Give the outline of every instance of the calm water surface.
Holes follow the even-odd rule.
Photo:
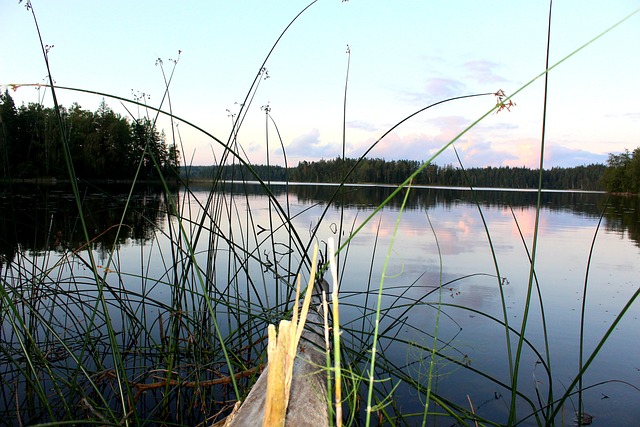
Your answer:
[[[471,400],[477,414],[505,423],[510,393],[496,382],[509,382],[508,352],[504,326],[494,319],[506,320],[513,329],[525,329],[525,337],[538,354],[525,344],[519,369],[520,390],[537,405],[536,389],[546,401],[550,385],[557,400],[578,372],[581,314],[585,305],[584,360],[588,358],[640,285],[640,259],[637,198],[608,198],[598,193],[551,192],[542,194],[533,273],[529,259],[532,255],[537,193],[517,191],[469,191],[453,189],[412,189],[402,210],[403,192],[366,222],[376,207],[393,189],[381,187],[349,187],[329,205],[335,186],[272,186],[279,208],[256,187],[228,189],[210,200],[208,188],[175,193],[174,207],[186,221],[183,225],[196,252],[198,263],[219,289],[243,261],[226,255],[212,261],[210,247],[227,252],[229,239],[249,249],[256,259],[246,261],[248,276],[260,277],[264,286],[236,290],[259,306],[273,306],[288,298],[287,290],[274,284],[273,275],[302,264],[301,247],[317,241],[321,247],[331,237],[344,243],[355,229],[361,228],[340,254],[341,319],[346,347],[352,345],[366,357],[370,338],[361,331],[370,331],[379,285],[383,289],[380,356],[426,388],[434,338],[443,357],[435,364],[433,390],[450,402],[468,408]],[[142,289],[153,298],[168,300],[173,294],[161,283],[173,266],[167,258],[172,234],[179,232],[176,217],[165,215],[171,203],[154,191],[138,192],[123,222],[129,225],[118,237],[110,227],[121,219],[126,193],[88,188],[84,193],[88,225],[95,239],[92,249],[102,264],[117,247],[117,268],[126,273],[123,286]],[[2,255],[4,272],[23,256],[40,265],[57,262],[81,239],[72,197],[64,190],[40,189],[2,198]],[[584,392],[585,411],[595,416],[593,425],[637,425],[640,415],[640,364],[640,304],[633,304],[593,361],[584,378]],[[387,387],[403,413],[420,413],[424,406],[414,389],[392,377]],[[568,426],[573,422],[577,398],[568,400],[560,416]],[[287,213],[302,245],[293,242],[280,217]],[[453,425],[453,420],[431,417],[427,425]],[[539,365],[540,354],[553,372],[551,381]],[[518,414],[529,415],[532,410],[521,400]],[[217,220],[201,227],[204,212]],[[516,334],[510,335],[514,355],[518,344]],[[524,309],[533,276],[529,309]],[[524,419],[520,425],[533,425],[533,419]],[[141,267],[147,280],[139,281]],[[545,348],[545,325],[548,357]]]

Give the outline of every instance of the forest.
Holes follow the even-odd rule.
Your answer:
[[[337,158],[312,162],[303,161],[294,167],[286,168],[279,166],[252,166],[253,172],[243,165],[211,166],[197,166],[183,167],[181,173],[186,180],[206,180],[219,178],[226,180],[253,180],[256,175],[265,181],[317,182],[326,183],[366,183],[395,184],[402,183],[409,175],[420,167],[422,163],[414,160],[402,160],[364,159],[360,160],[347,158]],[[538,187],[540,171],[523,167],[493,167],[464,169],[450,165],[440,166],[436,164],[430,164],[418,174],[413,183],[419,185],[446,186],[464,186],[525,189]],[[604,189],[602,179],[607,166],[600,164],[568,168],[552,168],[542,172],[542,189],[597,191]]]
[[[246,166],[239,164],[219,166],[180,166],[180,153],[174,144],[167,144],[165,135],[148,118],[130,119],[114,112],[103,100],[95,112],[84,109],[75,102],[70,108],[60,107],[64,134],[67,140],[75,173],[78,178],[89,180],[156,180],[158,168],[165,177],[179,175],[187,181],[220,179],[227,180],[255,180],[256,176],[265,181],[290,181],[295,182],[400,184],[423,164],[415,160],[399,160],[338,158],[315,161],[303,161],[292,167],[256,165]],[[69,174],[61,141],[60,122],[54,109],[33,102],[17,108],[9,92],[0,93],[0,177],[5,180],[39,178],[67,178]],[[595,164],[566,168],[556,167],[542,171],[542,188],[560,190],[605,191],[619,193],[640,193],[640,146],[633,151],[626,150],[620,154],[609,154],[607,165]],[[413,182],[418,185],[487,187],[527,189],[539,187],[540,175],[537,169],[504,166],[466,169],[449,164],[445,165],[430,164],[417,175]]]
[[[636,194],[640,193],[640,147],[638,147],[632,152],[626,150],[620,154],[609,154],[607,163],[608,167],[604,172],[602,180],[604,188],[609,192],[622,193],[629,193]]]
[[[0,176],[4,179],[55,178],[68,179],[69,173],[61,142],[62,130],[66,138],[76,176],[80,179],[100,179],[128,180],[132,179],[153,180],[158,178],[154,158],[162,174],[168,176],[175,173],[179,166],[180,154],[174,145],[167,145],[164,133],[157,130],[153,122],[146,118],[130,120],[115,113],[103,100],[95,112],[84,109],[75,102],[70,108],[60,107],[61,122],[58,118],[54,108],[46,108],[37,103],[30,103],[17,108],[9,92],[0,93],[0,120],[2,128],[0,132]]]

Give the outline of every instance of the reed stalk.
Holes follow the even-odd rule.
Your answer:
[[[530,251],[515,214],[511,211],[529,262],[529,275],[520,326],[509,322],[500,266],[481,205],[471,191],[486,231],[494,272],[463,275],[446,281],[437,227],[426,213],[426,221],[435,239],[439,267],[437,285],[427,292],[419,288],[418,280],[394,287],[389,285],[393,248],[402,243],[399,232],[414,178],[478,124],[510,103],[514,98],[544,76],[540,161],[541,174],[546,143],[547,87],[555,69],[638,13],[637,9],[554,63],[549,60],[552,5],[550,1],[545,69],[508,95],[502,91],[456,96],[419,108],[394,124],[366,149],[360,162],[393,131],[420,114],[441,104],[497,95],[498,101],[441,147],[362,218],[355,217],[350,230],[345,222],[346,182],[361,162],[345,172],[325,206],[318,206],[317,222],[309,230],[300,225],[289,203],[289,182],[285,202],[275,194],[270,177],[262,180],[242,150],[238,136],[263,82],[268,61],[291,26],[317,2],[313,0],[288,23],[262,61],[232,122],[229,135],[222,139],[175,113],[169,93],[178,61],[168,75],[159,63],[165,88],[159,105],[90,90],[55,85],[48,51],[33,6],[29,4],[48,76],[48,84],[21,84],[48,88],[55,107],[57,124],[77,219],[64,233],[81,235],[79,242],[60,243],[62,254],[32,254],[20,249],[14,261],[0,264],[0,306],[3,403],[14,424],[179,425],[213,424],[229,414],[236,403],[244,399],[268,359],[268,388],[263,425],[284,425],[289,404],[294,362],[309,308],[314,285],[328,267],[332,278],[331,315],[324,295],[326,365],[316,369],[327,374],[327,410],[334,425],[439,423],[441,417],[458,424],[491,425],[532,423],[541,426],[563,424],[567,402],[577,395],[577,424],[583,424],[583,392],[604,383],[586,385],[587,372],[622,320],[632,310],[640,291],[634,291],[590,353],[585,350],[589,272],[600,224],[595,231],[587,262],[582,297],[578,370],[560,393],[554,376],[542,293],[536,272],[543,175],[539,175],[534,236]],[[250,174],[241,178],[242,193],[232,191],[220,175],[214,176],[205,200],[199,200],[194,189],[185,186],[177,193],[160,173],[162,217],[133,211],[143,158],[149,151],[149,140],[137,166],[138,171],[112,221],[92,234],[91,215],[74,169],[67,125],[61,115],[57,95],[61,91],[91,94],[123,102],[133,121],[143,119],[133,112],[138,107],[154,125],[160,116],[170,117],[172,142],[178,144],[177,123],[190,127],[224,150],[218,164],[246,167]],[[506,374],[499,375],[470,364],[455,338],[443,338],[441,322],[456,321],[452,312],[473,316],[505,331]],[[452,398],[439,390],[444,365],[477,377],[509,395],[503,420],[484,417],[467,389],[467,400]],[[487,275],[497,282],[503,312],[498,316],[442,299],[445,288]],[[340,289],[344,273],[350,266],[352,245],[378,217],[362,300]],[[405,338],[400,329],[416,329],[407,319],[416,311],[428,308],[435,311],[435,321],[419,343]],[[326,218],[339,203],[337,250],[329,238],[327,263],[318,269],[318,242],[325,239]],[[263,195],[268,198],[268,225],[262,226],[250,208],[249,181],[257,181]],[[532,392],[522,380],[526,352],[530,353],[548,385],[546,396],[535,384]],[[136,270],[127,269],[128,253],[118,242],[142,228],[148,233],[141,239]],[[403,193],[390,241],[380,236],[381,212]],[[536,294],[540,306],[544,342],[538,349],[528,336]],[[351,55],[348,47],[342,111],[342,159],[347,145],[347,101]],[[406,413],[396,394],[401,390],[416,394],[424,403],[418,413]],[[287,164],[284,140],[268,106],[265,110],[265,144],[269,147],[273,126]],[[394,344],[419,352],[420,357],[402,364],[385,352]],[[299,303],[302,273],[309,271],[309,281],[301,309]],[[425,363],[426,379],[411,374],[413,365]],[[376,258],[382,244],[388,244],[381,271]],[[112,231],[116,236],[104,247],[99,246]],[[53,233],[52,222],[38,226]],[[160,172],[159,160],[151,155],[154,168]]]

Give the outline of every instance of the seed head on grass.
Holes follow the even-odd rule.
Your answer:
[[[501,88],[494,94],[497,98],[496,103],[497,109],[496,114],[504,110],[511,111],[511,108],[517,105],[510,99],[507,100],[507,97],[505,93]]]

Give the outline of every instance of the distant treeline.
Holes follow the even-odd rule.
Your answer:
[[[146,180],[157,178],[156,164],[166,177],[179,169],[180,155],[174,144],[167,144],[164,132],[159,132],[148,118],[132,120],[115,113],[103,101],[95,112],[83,109],[75,102],[70,108],[60,107],[61,123],[55,110],[36,103],[16,107],[9,92],[0,93],[0,178],[9,179],[41,178],[45,177],[68,178],[69,174],[61,141],[61,124],[65,135],[76,176],[85,179],[129,180],[134,178]],[[301,182],[399,184],[421,166],[422,162],[411,160],[362,159],[337,158],[312,162],[304,161],[293,167],[254,165],[251,170],[241,165],[183,167],[179,171],[184,178],[192,180],[211,180],[217,178],[228,180],[252,180],[258,177],[263,180]],[[608,166],[597,164],[567,168],[551,168],[542,172],[542,187],[546,189],[573,190],[604,190],[612,192],[640,193],[640,147],[633,151],[609,155]],[[538,188],[539,170],[522,167],[494,167],[462,169],[451,165],[440,166],[432,163],[421,171],[412,182],[421,185],[490,187],[501,188]]]
[[[157,162],[162,173],[166,175],[173,173],[179,165],[179,153],[173,145],[168,146],[163,132],[159,132],[149,119],[130,120],[115,113],[103,101],[95,112],[83,109],[75,102],[70,108],[60,107],[61,124],[54,108],[44,108],[41,104],[31,103],[17,107],[9,93],[0,93],[0,176],[6,179],[40,178],[45,177],[68,178],[69,174],[61,141],[61,126],[64,131],[76,176],[85,179],[103,179],[126,180],[134,178],[139,164],[141,164],[137,179],[154,179],[158,177],[153,159]]]
[[[421,166],[421,162],[410,160],[386,161],[382,159],[363,159],[356,167],[357,159],[335,159],[312,162],[302,161],[295,167],[286,168],[278,166],[252,166],[255,174],[263,180],[301,182],[340,183],[364,183],[397,184],[402,182],[413,172]],[[448,165],[442,166],[431,164],[421,171],[413,182],[415,184],[441,186],[464,186],[506,188],[538,188],[539,170],[522,167],[494,167],[462,169]],[[554,168],[543,170],[542,187],[546,189],[585,190],[604,190],[602,178],[607,166],[600,164],[568,168]],[[253,180],[255,176],[248,168],[242,165],[198,166],[183,167],[181,173],[183,177],[194,180],[221,178],[225,180]]]

